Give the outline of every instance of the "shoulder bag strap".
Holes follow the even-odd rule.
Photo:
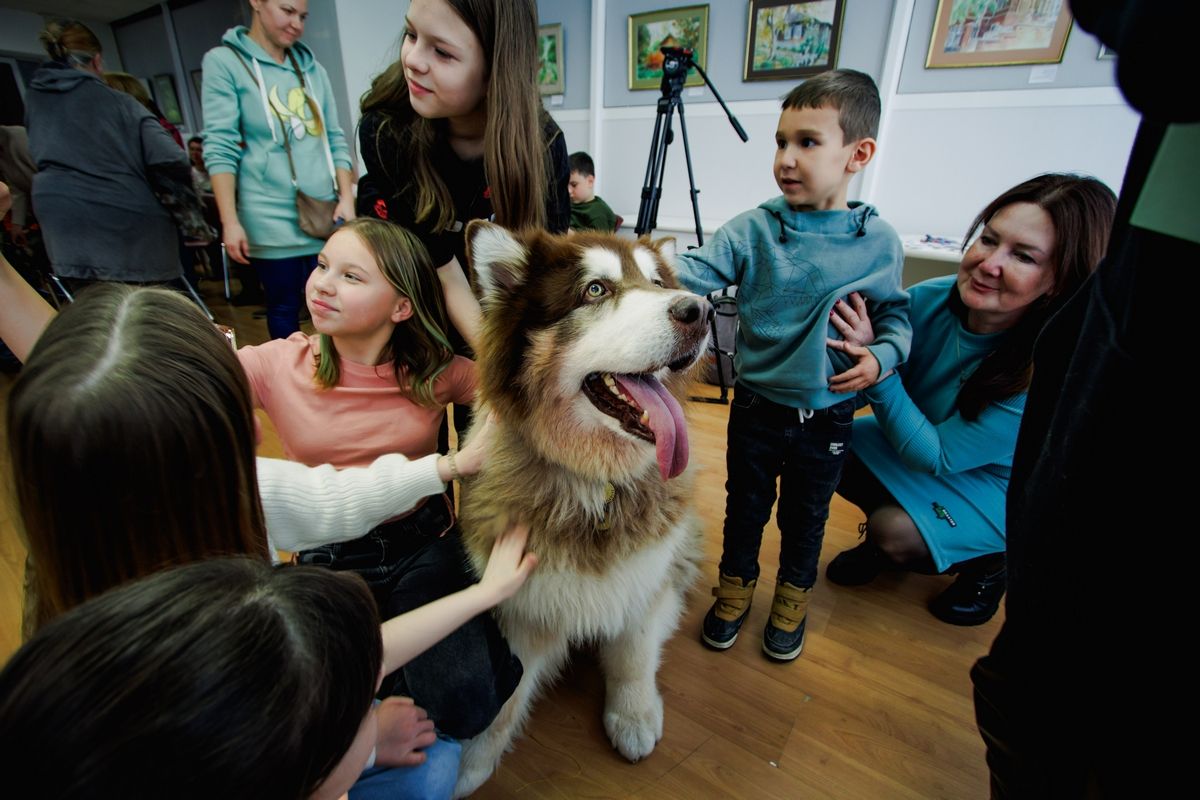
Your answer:
[[[298,187],[297,177],[291,152],[288,133],[288,127],[283,119],[279,117],[278,112],[272,107],[272,111],[280,121],[281,129],[281,136],[287,157],[293,187]],[[232,51],[239,62],[247,72],[255,86],[262,89],[257,77],[246,62],[239,51],[230,44],[224,44]],[[245,135],[243,130],[243,140]]]
[[[290,48],[285,51],[300,85],[301,90],[308,96],[312,98],[313,103],[311,108],[321,127],[321,134],[325,152],[327,164],[333,184],[333,188],[335,196],[339,194],[335,166],[333,162],[326,124],[320,112],[320,107],[314,95],[310,94],[304,77]]]

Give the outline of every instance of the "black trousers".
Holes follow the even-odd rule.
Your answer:
[[[366,581],[385,621],[475,583],[447,497],[434,496],[412,515],[382,526],[353,541],[329,545],[299,553],[298,563],[356,572]],[[474,737],[488,726],[515,688],[522,674],[521,662],[512,653],[490,613],[480,614],[385,679],[380,696],[405,695],[426,710],[440,732],[459,739]]]

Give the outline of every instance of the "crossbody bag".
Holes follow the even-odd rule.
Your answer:
[[[323,144],[335,195],[334,200],[322,200],[304,193],[299,187],[289,140],[288,125],[272,106],[272,111],[280,122],[282,139],[288,161],[292,187],[294,191],[300,229],[309,236],[320,239],[328,239],[336,227],[333,216],[338,202],[336,198],[338,189],[326,127],[317,109],[313,107],[313,112],[321,126]],[[237,49],[226,43],[262,93],[263,88],[258,79]],[[306,82],[290,49],[286,53],[300,84],[300,89],[308,95]]]

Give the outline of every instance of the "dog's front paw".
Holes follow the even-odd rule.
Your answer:
[[[489,779],[493,770],[478,764],[470,765],[464,762],[460,767],[453,794],[453,798],[463,798],[472,794]]]
[[[462,798],[471,795],[490,778],[496,768],[498,759],[487,746],[488,742],[482,738],[465,743],[456,783],[453,794],[454,798]]]
[[[663,733],[663,706],[661,697],[656,689],[641,691],[626,686],[624,689],[609,693],[604,714],[605,729],[614,747],[629,761],[636,762],[650,754]]]

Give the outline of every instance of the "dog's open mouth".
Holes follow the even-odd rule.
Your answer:
[[[687,467],[689,450],[686,423],[680,405],[656,377],[650,374],[627,374],[593,373],[588,375],[583,384],[583,393],[600,411],[616,420],[623,430],[634,436],[655,445],[660,473],[665,481],[676,476]]]

